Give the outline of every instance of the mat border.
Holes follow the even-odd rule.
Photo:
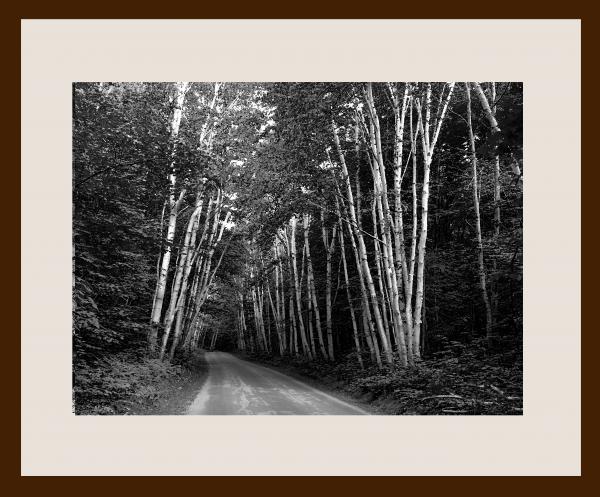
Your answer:
[[[186,8],[186,14],[176,17],[188,19],[276,19],[280,18],[337,19],[342,11],[345,19],[378,18],[427,19],[476,19],[488,14],[492,20],[499,12],[489,3],[477,4],[476,10],[465,4],[441,4],[432,9],[436,17],[427,17],[414,5],[385,7],[386,15],[365,16],[365,12],[357,8],[348,14],[349,6],[344,4],[344,12],[334,3],[306,1],[301,8],[267,0],[258,8],[254,5],[243,4],[234,9],[231,5],[202,5]],[[201,477],[204,490],[232,491],[237,490],[277,491],[289,486],[288,478],[293,478],[293,493],[308,491],[314,484],[325,490],[365,492],[383,491],[432,490],[448,491],[449,487],[471,491],[489,487],[489,482],[476,481],[483,477],[405,477],[400,486],[390,477],[268,477]],[[63,2],[15,7],[4,19],[4,47],[9,47],[4,59],[6,95],[20,95],[20,19],[164,19],[164,9],[135,0],[116,9]],[[589,420],[590,404],[591,351],[595,349],[596,336],[590,332],[588,309],[593,271],[586,270],[582,276],[582,477],[555,477],[553,482],[538,481],[544,477],[494,477],[493,493],[505,492],[518,486],[522,492],[530,485],[538,492],[546,487],[555,491],[572,490],[573,485],[582,490],[591,485],[591,446],[596,438]],[[591,15],[575,2],[564,4],[555,2],[544,6],[543,19],[582,19],[582,101],[594,102],[591,106],[582,106],[582,263],[590,261],[589,250],[593,245],[591,223],[592,208],[590,196],[596,170],[583,166],[592,160],[589,140],[596,101],[586,97],[591,87],[591,67],[590,38],[594,32]],[[7,232],[17,234],[17,241],[1,244],[10,260],[20,259],[20,169],[11,165],[20,163],[20,124],[20,99],[8,98],[9,115],[13,118],[4,120],[4,130],[10,144],[8,166],[4,170],[6,184],[15,186],[4,197],[7,212],[13,213],[17,207],[19,215],[6,216]],[[79,477],[25,478],[20,476],[20,429],[20,410],[10,409],[3,414],[7,419],[10,450],[4,450],[4,470],[20,488],[30,491],[48,491],[50,487],[66,491],[79,489],[89,491],[90,485]],[[143,477],[93,477],[93,493],[111,490],[117,485],[122,491],[174,491],[172,477],[154,477],[153,481],[144,481]],[[10,269],[10,278],[4,301],[12,311],[5,326],[7,343],[9,350],[21,349],[19,337],[14,330],[20,327],[20,268],[15,264]],[[20,354],[4,354],[4,378],[13,378],[7,383],[8,401],[20,406],[20,384],[18,380],[21,366]],[[519,13],[516,17],[502,16],[508,19],[540,19],[540,9],[512,0],[502,2],[502,13]],[[189,479],[198,477],[181,477],[179,484],[198,490],[198,482]],[[286,478],[286,481],[267,480],[267,478]],[[110,482],[111,478],[120,478],[120,482]]]

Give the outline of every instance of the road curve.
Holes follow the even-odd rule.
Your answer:
[[[351,415],[368,415],[369,413],[365,411],[295,379],[266,367],[242,360],[228,353],[222,352],[207,352],[205,356],[209,366],[208,376],[202,388],[186,412],[190,415]]]

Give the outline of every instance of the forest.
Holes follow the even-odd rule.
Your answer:
[[[210,395],[219,395],[217,378],[231,360],[275,370],[359,406],[369,413],[427,415],[522,414],[523,268],[523,87],[516,82],[313,82],[255,83],[229,82],[90,82],[73,84],[73,240],[73,407],[75,414],[181,414],[210,379]],[[251,387],[269,389],[254,379],[246,379]],[[264,408],[261,412],[279,413],[276,408]]]

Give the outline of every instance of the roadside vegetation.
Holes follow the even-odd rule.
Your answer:
[[[523,413],[522,384],[522,358],[511,351],[489,355],[483,342],[467,347],[460,342],[448,343],[448,349],[410,369],[381,369],[372,365],[364,370],[359,367],[354,352],[334,364],[327,361],[311,362],[301,358],[285,358],[258,353],[244,354],[245,358],[273,367],[314,385],[335,392],[339,392],[370,407],[379,414],[432,415],[482,414],[487,415],[518,415]]]
[[[202,382],[202,350],[231,350],[325,383],[392,414],[522,414],[523,262],[523,86],[512,82],[244,83],[204,82],[147,83],[91,82],[73,84],[73,406],[77,414],[129,414],[166,412],[166,405],[180,405],[192,384]]]

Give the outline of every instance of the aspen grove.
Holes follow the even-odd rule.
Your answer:
[[[76,413],[114,414],[135,413],[138,405],[151,406],[179,385],[194,381],[194,365],[202,364],[202,351],[224,350],[344,389],[388,413],[435,414],[520,414],[522,406],[522,231],[523,211],[522,84],[504,82],[248,83],[74,83],[73,88],[73,332],[74,404]]]

